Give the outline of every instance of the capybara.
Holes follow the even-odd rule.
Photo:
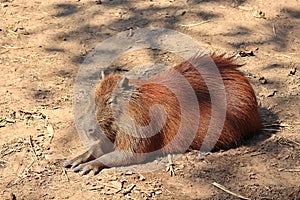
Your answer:
[[[99,126],[106,137],[98,141],[85,153],[64,163],[64,167],[72,167],[75,172],[87,173],[91,171],[95,174],[104,168],[136,164],[144,162],[151,156],[163,155],[173,153],[181,153],[193,149],[206,151],[231,148],[239,145],[242,140],[258,132],[260,125],[260,119],[257,102],[254,91],[247,79],[237,68],[241,66],[235,62],[233,57],[227,57],[223,54],[219,55],[214,54],[208,55],[199,55],[146,80],[128,79],[123,75],[117,74],[111,74],[100,80],[95,92],[96,118]],[[209,66],[210,61],[214,63],[215,68],[218,72],[222,85],[214,83],[217,77],[216,73]],[[220,104],[215,102],[224,102],[224,106]],[[213,94],[216,99],[212,102]],[[208,138],[208,130],[210,130],[210,134]],[[221,88],[225,89],[222,94]]]

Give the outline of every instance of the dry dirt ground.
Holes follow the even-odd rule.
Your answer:
[[[214,186],[214,182],[222,185],[228,190],[252,199],[300,199],[300,109],[299,105],[300,81],[300,38],[300,1],[296,0],[167,0],[124,1],[118,0],[72,0],[66,1],[52,0],[48,1],[36,0],[0,0],[0,89],[0,199],[185,199],[240,199],[235,196]],[[89,52],[100,42],[122,31],[145,27],[170,28],[187,34],[210,51],[225,52],[229,55],[246,54],[253,50],[253,56],[238,57],[237,61],[246,64],[241,69],[249,79],[256,92],[264,125],[261,132],[238,148],[219,152],[215,152],[200,158],[197,152],[190,152],[175,160],[176,176],[172,177],[162,169],[145,173],[123,172],[118,169],[104,170],[96,176],[81,176],[68,169],[64,169],[61,164],[64,160],[83,152],[84,148],[76,132],[72,110],[73,85],[78,70],[85,56]],[[146,52],[125,58],[121,67],[133,65],[135,60],[142,62],[146,59],[174,62],[168,52],[156,52],[151,56]]]

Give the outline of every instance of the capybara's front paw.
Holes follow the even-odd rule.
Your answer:
[[[73,172],[78,172],[82,175],[88,174],[90,171],[94,175],[98,174],[104,167],[105,166],[95,160],[94,161],[86,162],[88,163],[81,164],[76,167],[72,168],[75,171]]]
[[[72,169],[83,163],[89,162],[90,161],[94,159],[94,158],[91,153],[90,154],[88,150],[86,153],[85,151],[85,153],[78,156],[73,159],[65,161],[63,164],[63,166],[68,168],[72,168]]]

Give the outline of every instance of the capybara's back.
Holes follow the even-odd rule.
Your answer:
[[[110,75],[100,83],[96,95],[100,100],[105,96],[110,96],[112,104],[103,103],[98,105],[102,110],[98,113],[99,121],[105,133],[116,139],[114,140],[116,148],[122,149],[134,152],[140,152],[147,153],[160,150],[164,153],[181,152],[187,150],[186,148],[208,150],[214,145],[214,149],[226,149],[237,145],[244,138],[256,133],[260,126],[260,120],[256,98],[253,90],[247,79],[243,75],[238,69],[239,65],[233,63],[232,58],[225,58],[223,54],[219,56],[212,54],[212,58],[216,65],[223,81],[220,83],[225,85],[225,91],[217,91],[223,89],[218,84],[214,84],[217,74],[211,72],[206,65],[210,64],[209,60],[209,56],[201,56],[182,63],[162,73],[147,80],[128,80],[120,75]],[[223,92],[225,99],[218,99],[225,102],[222,109],[222,103],[213,103],[211,96]],[[103,115],[107,111],[112,118],[103,119]],[[203,143],[204,139],[207,133],[209,129],[210,137]],[[217,113],[212,117],[212,111],[213,107]],[[212,82],[210,89],[207,82]],[[222,110],[225,110],[225,115],[221,115]],[[197,99],[192,100],[193,94]],[[107,125],[111,123],[115,125]]]

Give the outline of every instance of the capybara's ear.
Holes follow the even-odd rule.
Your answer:
[[[124,76],[120,81],[119,83],[119,87],[124,88],[128,88],[129,86],[129,79],[128,78]]]
[[[105,78],[105,74],[103,70],[100,72],[100,78],[101,80]]]

